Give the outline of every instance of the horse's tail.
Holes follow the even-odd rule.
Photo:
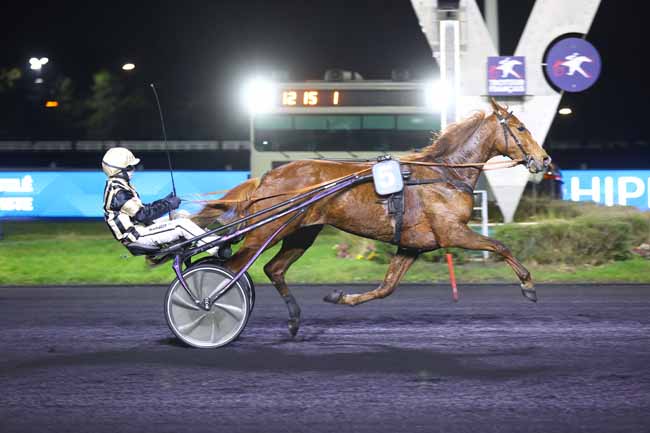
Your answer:
[[[260,178],[251,178],[232,189],[220,199],[208,201],[200,212],[193,216],[192,220],[201,226],[207,226],[217,222],[220,224],[225,224],[232,221],[237,218],[241,217],[250,203],[249,199],[260,183]]]

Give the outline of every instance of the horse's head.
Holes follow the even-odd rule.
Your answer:
[[[530,132],[518,118],[491,98],[491,103],[493,110],[494,119],[498,123],[497,134],[495,145],[495,151],[502,155],[507,156],[514,160],[522,159],[530,172],[535,173],[539,172],[547,168],[551,162],[551,158],[537,142],[532,136]]]

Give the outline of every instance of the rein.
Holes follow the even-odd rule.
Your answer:
[[[281,196],[292,195],[297,195],[320,187],[330,183],[334,183],[350,176],[361,175],[372,170],[369,167],[338,178],[330,179],[326,181],[306,187],[298,189],[261,197],[250,197],[246,199],[231,199],[203,200],[187,200],[196,203],[238,203],[247,201],[251,203]],[[406,165],[415,165],[436,167],[457,168],[473,168],[482,169],[487,171],[500,169],[511,168],[525,161],[521,159],[516,160],[487,162],[481,163],[445,163],[399,160],[402,163]],[[196,195],[205,196],[223,194],[228,192],[229,190],[216,191],[198,194]],[[440,183],[446,180],[441,178]],[[437,181],[426,183],[439,183]]]
[[[503,129],[507,154],[509,140],[508,136],[512,137],[524,156],[522,159],[476,163],[455,163],[433,162],[414,161],[407,158],[397,160],[404,165],[416,165],[434,167],[457,168],[470,168],[481,169],[486,171],[510,168],[522,163],[528,164],[531,158],[524,149],[522,144],[518,137],[513,133],[507,121],[511,116],[513,112],[509,112],[507,117],[502,116],[499,112],[495,111],[494,113]],[[262,197],[249,197],[245,199],[191,200],[187,200],[196,203],[231,203],[250,202],[251,204],[255,202],[277,197],[291,195],[297,195],[324,186],[329,183],[334,183],[350,176],[356,176],[364,174],[370,171],[372,167],[369,167],[338,178],[328,180],[317,184],[302,188]],[[218,195],[227,193],[229,190],[212,191],[195,195],[202,196]],[[430,182],[433,179],[424,179],[422,184],[429,183],[437,183],[440,181]],[[522,124],[517,130],[525,131],[525,126]],[[317,159],[314,161],[322,161],[322,159]],[[440,178],[443,183],[445,178]]]

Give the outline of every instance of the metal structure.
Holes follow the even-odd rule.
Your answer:
[[[382,154],[402,155],[413,149],[430,144],[431,132],[440,130],[440,118],[433,101],[427,95],[432,93],[431,83],[418,82],[374,81],[355,80],[351,81],[325,81],[282,83],[274,84],[272,90],[264,93],[266,110],[252,113],[250,123],[251,163],[251,176],[257,177],[272,168],[294,160],[325,158],[330,159],[373,159]]]
[[[486,83],[486,62],[488,56],[496,56],[498,52],[497,35],[499,21],[495,18],[496,0],[486,1],[486,13],[490,30],[486,24],[475,0],[445,1],[439,0],[411,0],[422,29],[439,64],[443,83],[450,90],[446,94],[448,107],[456,107],[455,116],[447,116],[447,120],[456,120],[478,107],[484,106],[487,98]],[[527,57],[527,96],[507,98],[507,102],[540,143],[544,142],[562,95],[548,85],[542,71],[543,54],[552,41],[563,34],[572,33],[587,34],[601,0],[576,0],[569,2],[561,0],[537,0],[534,6],[514,55]],[[530,174],[522,167],[486,172],[487,180],[506,221],[511,222],[519,201]],[[459,85],[450,79],[449,64],[456,64],[457,57],[459,67],[454,70],[453,80],[459,80]],[[458,26],[458,38],[448,38],[450,26]]]
[[[223,346],[236,339],[244,329],[254,305],[255,293],[253,283],[246,272],[279,234],[312,205],[322,199],[372,179],[372,174],[352,174],[290,198],[284,201],[188,240],[182,241],[162,250],[149,247],[127,246],[134,255],[151,254],[156,261],[173,255],[173,269],[176,275],[167,292],[165,300],[165,315],[169,327],[180,340],[191,346],[201,348],[214,348]],[[288,217],[263,243],[250,260],[235,275],[223,266],[218,259],[211,257],[192,262],[194,256],[216,246],[224,246],[235,242],[246,234],[262,226],[283,218]],[[197,246],[196,241],[215,234],[223,235],[214,241]],[[252,220],[257,221],[242,228],[243,224]]]

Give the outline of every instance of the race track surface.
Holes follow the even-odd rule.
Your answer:
[[[650,286],[539,286],[540,303],[534,304],[522,298],[516,285],[460,286],[461,301],[454,305],[447,286],[403,286],[390,298],[353,308],[322,303],[321,298],[332,289],[324,286],[293,287],[303,310],[303,324],[297,339],[287,337],[285,305],[272,287],[258,287],[258,304],[242,338],[226,348],[211,350],[190,349],[178,344],[167,327],[162,313],[163,287],[41,288],[0,288],[0,432],[228,432],[544,432],[650,432]],[[354,286],[347,290],[361,291],[371,286]]]

